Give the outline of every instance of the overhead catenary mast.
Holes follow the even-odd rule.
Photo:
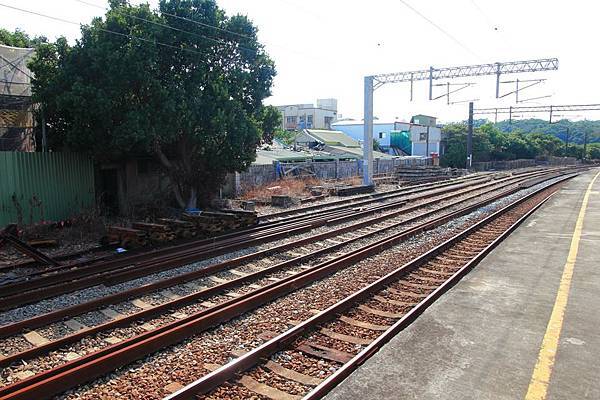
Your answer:
[[[522,61],[500,62],[485,64],[438,68],[432,66],[428,69],[366,76],[364,80],[364,122],[363,145],[363,184],[368,185],[373,185],[373,155],[372,151],[373,133],[373,98],[374,90],[388,83],[410,82],[411,100],[413,96],[413,81],[429,80],[429,99],[433,100],[433,94],[434,80],[445,79],[452,79],[466,77],[496,75],[496,98],[500,98],[501,75],[523,73],[558,70],[558,58],[548,58]],[[449,93],[447,93],[449,103]]]

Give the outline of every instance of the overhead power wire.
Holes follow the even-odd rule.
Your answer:
[[[254,37],[236,32],[198,21],[183,17],[173,14],[157,10],[159,12],[164,15],[196,24],[205,27],[210,28],[226,33],[249,39],[254,39]],[[172,29],[179,30],[179,31],[193,35],[203,36],[195,33],[189,32],[167,25],[165,25],[136,16],[130,15],[131,17],[151,23],[153,23]],[[101,5],[81,0],[73,0],[79,3],[105,10],[110,9]]]
[[[165,24],[147,19],[145,18],[136,16],[131,14],[127,14],[127,16],[137,20],[143,21],[152,24],[169,29],[177,31],[182,33],[201,38],[210,40],[222,44],[227,45],[230,44],[222,40],[213,38],[200,34],[193,32],[188,31]],[[73,0],[79,3],[93,7],[105,10],[109,10],[109,9],[100,5],[88,2],[81,0]],[[258,50],[240,46],[237,47],[251,52],[255,52]],[[231,31],[226,31],[230,33],[235,33]],[[248,38],[255,39],[248,36]]]
[[[404,0],[398,0],[403,4],[419,16],[445,35],[465,50],[480,59],[483,57],[476,53],[443,28],[415,8]]]
[[[232,31],[198,21],[188,18],[179,16],[175,14],[167,13],[160,10],[156,10],[161,14],[210,28],[223,32],[254,40],[254,37]],[[200,36],[219,43],[219,39],[210,38],[203,35],[187,31],[167,25],[128,14],[133,18],[164,27],[182,32],[187,34]],[[272,46],[282,48],[289,52],[299,55],[306,58],[311,58],[317,60],[322,60],[335,61],[332,59],[328,59],[316,57],[310,54],[305,54],[287,46],[271,43]],[[97,4],[82,0],[73,0],[73,1],[99,9],[108,10],[106,7]],[[258,51],[241,46],[237,46],[239,48],[254,52]]]
[[[157,45],[173,49],[180,50],[203,56],[206,55],[197,51],[186,48],[187,47],[176,46],[137,36],[125,33],[113,31],[105,28],[96,28],[101,31],[127,38]],[[71,21],[63,18],[52,16],[34,11],[20,8],[0,3],[0,7],[3,7],[25,13],[38,16],[67,24],[81,26],[79,22]],[[222,44],[225,43],[212,38],[199,35],[206,39],[218,42]],[[239,46],[237,47],[256,52],[254,49],[249,49]]]

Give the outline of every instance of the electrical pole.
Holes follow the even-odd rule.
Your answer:
[[[565,157],[568,157],[568,151],[569,133],[569,129],[567,126],[566,131],[565,149]]]
[[[583,156],[583,160],[585,160],[587,156],[587,144],[588,134],[587,129],[584,133],[584,139]]]
[[[364,79],[364,121],[363,144],[363,184],[369,186],[373,184],[373,114],[373,94],[374,90],[373,85],[373,76],[366,76]]]
[[[469,112],[468,121],[467,144],[467,153],[466,168],[471,170],[472,162],[472,147],[473,125],[473,102],[469,102]]]
[[[426,157],[429,157],[429,134],[430,128],[431,127],[427,126],[426,137]]]

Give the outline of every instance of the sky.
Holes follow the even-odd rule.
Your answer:
[[[382,0],[360,1],[334,0],[218,0],[218,4],[230,15],[240,13],[248,16],[259,29],[259,38],[276,64],[277,75],[267,104],[315,103],[317,98],[338,98],[338,115],[361,120],[363,113],[363,80],[365,75],[426,69],[430,66],[441,67],[558,57],[559,71],[504,76],[503,80],[546,78],[545,82],[520,93],[520,99],[550,96],[518,105],[547,105],[600,103],[600,53],[597,49],[597,17],[600,13],[600,2],[588,0],[451,0]],[[446,97],[429,102],[427,81],[414,82],[414,100],[410,102],[409,84],[389,84],[377,89],[374,96],[374,115],[381,120],[409,120],[413,114],[436,115],[441,123],[467,119],[468,101],[475,100],[475,108],[516,106],[514,94],[499,100],[495,98],[495,76],[457,79],[451,83],[475,83],[468,88],[451,95],[450,101],[457,104],[447,105]],[[11,30],[19,28],[32,35],[46,35],[50,40],[62,35],[74,42],[80,35],[79,27],[0,7],[0,27]],[[73,0],[0,0],[0,4],[9,5],[86,24],[95,16],[102,15],[104,10]],[[574,119],[600,119],[600,112],[573,112],[556,116]],[[502,84],[502,93],[513,91],[515,83]],[[105,0],[85,0],[100,6],[107,6]],[[435,87],[434,97],[444,93],[445,87]],[[516,118],[529,118],[531,114],[517,114]],[[547,119],[548,114],[537,114],[538,118]],[[141,0],[129,0],[138,5]]]

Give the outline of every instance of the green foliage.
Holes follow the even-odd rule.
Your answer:
[[[374,152],[375,151],[381,152],[382,150],[382,149],[379,143],[376,139],[373,139],[373,144],[372,148]]]
[[[593,143],[595,144],[588,145],[587,148],[587,158],[591,159],[600,160],[600,143]]]
[[[493,124],[488,122],[480,125],[474,129],[473,140],[473,162],[524,159],[531,159],[541,156],[565,156],[583,158],[583,145],[570,143],[567,149],[565,143],[553,135],[538,132],[534,133],[527,133],[517,130],[507,133],[502,132]],[[443,132],[447,137],[446,153],[441,157],[441,165],[462,168],[466,165],[466,144],[467,128],[466,124],[450,124],[443,127]],[[600,147],[600,143],[588,145],[588,158],[593,158],[592,153],[596,156],[595,149]]]
[[[0,44],[9,46],[13,47],[26,48],[36,47],[42,43],[47,43],[47,38],[43,36],[30,37],[28,34],[18,29],[13,32],[0,28]]]
[[[542,132],[558,138],[564,141],[568,130],[569,132],[569,142],[580,144],[584,144],[584,139],[586,132],[588,135],[588,143],[595,142],[600,142],[600,120],[593,121],[589,120],[577,121],[571,121],[564,119],[551,124],[548,121],[539,119],[525,119],[521,120],[515,120],[510,123],[507,121],[502,121],[495,124],[498,129],[503,132],[507,132],[519,131],[527,134],[532,133],[537,133]]]
[[[104,18],[95,18],[90,25],[82,27],[82,38],[71,48],[64,39],[41,45],[30,67],[35,74],[33,90],[36,101],[42,104],[49,127],[50,143],[53,149],[62,148],[89,152],[101,160],[116,159],[142,154],[155,154],[174,184],[174,193],[180,207],[195,207],[198,198],[205,204],[219,188],[227,173],[246,169],[255,158],[255,150],[261,139],[262,100],[269,95],[275,71],[274,66],[256,37],[257,30],[246,16],[238,15],[227,17],[214,0],[161,0],[158,7],[163,14],[151,9],[148,4],[133,6],[122,0],[112,0]],[[108,33],[107,30],[146,39],[146,41]],[[152,25],[141,19],[157,22]]]
[[[279,128],[275,130],[274,134],[274,138],[278,140],[287,145],[292,145],[297,134],[297,132],[295,131],[290,131]]]
[[[260,112],[260,118],[262,134],[262,139],[264,143],[272,143],[273,138],[276,131],[281,126],[282,118],[281,112],[277,108],[273,106],[263,106]]]

